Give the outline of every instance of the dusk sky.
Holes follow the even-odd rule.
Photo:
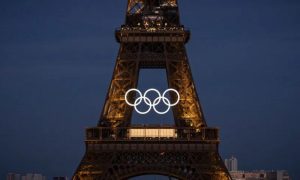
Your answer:
[[[114,30],[124,23],[127,0],[0,0],[0,176],[3,180],[8,172],[39,172],[49,177],[56,176],[72,176],[85,152],[84,139],[85,128],[95,126],[98,121],[112,74],[119,46],[114,37]],[[300,159],[300,110],[300,0],[179,0],[181,23],[191,30],[191,40],[186,46],[193,75],[199,97],[209,126],[220,128],[221,134],[220,152],[223,158],[234,156],[239,160],[239,169],[244,170],[263,169],[267,170],[286,169],[294,179],[300,179],[299,163]],[[166,89],[165,74],[163,70],[141,70],[140,88],[155,87],[161,90]],[[151,115],[145,117],[134,114],[133,123],[157,123],[172,122],[170,115],[161,116],[159,121]]]

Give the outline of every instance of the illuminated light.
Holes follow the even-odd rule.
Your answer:
[[[175,129],[148,129],[144,128],[146,129],[129,129],[129,137],[134,138],[160,138],[158,137],[165,138],[175,138],[177,137],[177,133],[176,133]]]
[[[148,89],[143,95],[138,89],[132,88],[133,89],[129,89],[125,94],[125,102],[130,106],[134,107],[135,111],[142,115],[145,114],[149,113],[152,108],[158,114],[166,114],[170,109],[172,107],[178,104],[180,99],[180,96],[177,90],[170,88],[164,91],[162,95],[161,94],[157,89],[152,88]],[[177,98],[176,102],[172,103],[171,103],[169,99],[165,97],[167,92],[172,92],[176,93],[177,97]],[[137,92],[139,96],[139,97],[135,99],[134,103],[129,102],[128,99],[128,94],[131,92]],[[167,109],[165,111],[161,111],[157,110],[156,106],[162,102],[167,106]],[[147,94],[150,92],[154,92],[157,94],[157,98],[155,98],[152,102],[147,96]],[[138,104],[139,106],[143,101],[148,107],[148,109],[144,111],[140,111],[138,108]]]

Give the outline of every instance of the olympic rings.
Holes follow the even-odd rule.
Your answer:
[[[178,91],[172,88],[170,88],[164,91],[162,95],[161,94],[157,89],[151,88],[145,91],[143,95],[141,91],[137,90],[139,89],[131,88],[133,89],[129,89],[125,94],[125,100],[128,105],[134,107],[135,111],[140,114],[146,114],[150,112],[152,108],[158,114],[165,114],[169,111],[171,107],[176,105],[179,103],[180,97]],[[176,102],[172,103],[170,101],[166,96],[165,98],[166,93],[169,93],[167,92],[172,92],[176,93],[177,97],[177,98]],[[128,100],[128,94],[131,92],[137,92],[139,97],[134,100],[134,103],[130,103]],[[162,102],[167,106],[166,110],[162,111],[157,110],[156,106]],[[151,92],[153,92],[157,94],[157,98],[155,98],[152,102],[147,96],[147,94]],[[140,111],[137,106],[141,104],[143,102],[148,106],[147,110],[143,111]]]

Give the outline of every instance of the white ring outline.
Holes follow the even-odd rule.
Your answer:
[[[168,88],[170,89],[166,89],[163,94],[162,97],[165,97],[165,94],[170,91],[172,91],[176,93],[177,97],[177,101],[175,103],[171,104],[170,104],[170,100],[169,103],[166,103],[163,98],[164,103],[169,105],[172,106],[174,106],[178,104],[180,99],[180,95],[179,95],[178,91],[172,88]]]
[[[130,103],[127,99],[128,94],[133,91],[137,91],[135,92],[139,93],[140,97],[143,97],[142,93],[137,89],[133,88],[131,89],[129,89],[125,94],[125,100],[128,105],[132,106],[136,106],[140,104],[141,103],[141,99],[140,101],[137,105],[136,102],[136,101],[135,99],[134,104]]]
[[[165,99],[168,101],[168,105],[167,106],[168,108],[164,111],[158,111],[156,108],[156,106],[153,106],[153,110],[158,114],[162,114],[161,115],[165,114],[170,110],[171,106],[169,105],[170,103],[169,99],[165,97],[162,97],[158,100],[160,103],[161,99]],[[155,103],[155,101],[158,101],[156,100],[160,97],[157,98],[152,102]],[[162,101],[165,102],[164,100]]]
[[[152,107],[153,106],[149,105],[149,107],[146,111],[142,112],[144,111],[137,110],[139,109],[137,107],[140,103],[136,105],[135,104],[134,108],[137,113],[138,111],[138,113],[143,115],[149,113],[147,112],[151,112],[150,111]],[[150,102],[149,104],[151,103],[151,100],[147,97],[140,97],[136,99],[135,102],[139,100],[139,99],[144,99],[144,101],[147,105],[146,101]],[[142,100],[139,101],[141,102]]]
[[[144,93],[143,97],[145,98],[148,93],[152,91],[156,92],[158,94],[158,98],[162,99],[160,98],[162,98],[161,94],[157,89],[151,88],[146,91]],[[158,103],[154,104],[154,100],[152,105],[152,103],[149,104],[145,102],[147,105],[151,106],[155,106],[161,102],[159,101]],[[155,99],[157,99],[156,97]]]
[[[125,100],[126,102],[129,106],[133,106],[136,112],[143,115],[149,113],[152,107],[153,107],[153,110],[158,114],[165,114],[169,111],[171,107],[176,105],[178,104],[180,100],[180,96],[177,90],[172,88],[166,89],[163,93],[163,95],[161,95],[161,94],[157,89],[151,88],[145,91],[144,94],[139,90],[135,88],[130,88],[125,94]],[[171,91],[175,92],[177,96],[177,100],[176,102],[171,104],[170,100],[169,99],[165,97],[166,93],[168,92]],[[137,99],[135,99],[134,103],[130,103],[127,98],[128,94],[133,91],[138,92],[139,96]],[[167,104],[167,109],[164,111],[158,111],[156,108],[156,107],[161,101],[161,99],[166,106]],[[145,96],[150,92],[151,92],[153,91],[158,95],[157,99],[156,97],[153,102],[147,97]],[[141,111],[136,107],[142,103],[143,100],[145,104],[149,106],[149,108],[145,111]]]

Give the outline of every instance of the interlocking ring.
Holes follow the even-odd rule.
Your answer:
[[[172,88],[170,88],[164,91],[162,95],[161,94],[157,89],[151,88],[145,91],[143,95],[141,91],[137,90],[139,89],[131,88],[133,89],[129,89],[125,94],[125,100],[128,105],[134,107],[135,111],[139,113],[140,114],[146,114],[150,112],[153,107],[153,109],[154,111],[159,114],[165,114],[169,111],[171,107],[176,105],[179,103],[180,97],[178,91]],[[166,96],[165,98],[166,93],[168,93],[169,92],[175,92],[177,96],[177,98],[176,102],[172,103],[170,101]],[[131,104],[128,100],[128,94],[131,92],[137,92],[139,97],[135,99],[136,100],[132,103]],[[165,111],[161,111],[157,110],[156,106],[162,102],[167,106],[167,109]],[[152,101],[147,97],[147,94],[150,92],[154,92],[159,96]],[[143,101],[148,107],[149,108],[145,111],[141,111],[136,107],[142,103]]]

